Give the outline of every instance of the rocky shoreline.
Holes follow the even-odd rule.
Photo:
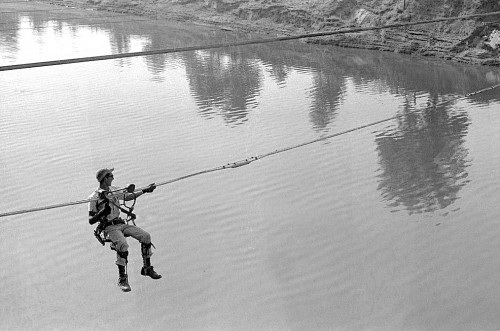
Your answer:
[[[382,0],[382,5],[376,0],[364,1],[361,8],[356,0],[336,1],[263,0],[259,1],[229,0],[39,0],[53,5],[101,10],[145,16],[154,19],[166,19],[214,25],[223,29],[286,36],[309,33],[324,32],[342,28],[383,26],[387,24],[419,21],[441,17],[449,17],[500,11],[500,2],[489,0],[472,0],[468,8],[445,8],[427,0],[427,10],[432,12],[422,15],[423,0],[411,3],[407,0]],[[442,59],[466,64],[500,66],[500,15],[489,18],[429,24],[364,32],[343,34],[325,37],[308,38],[307,42],[346,47],[350,47],[411,54]]]

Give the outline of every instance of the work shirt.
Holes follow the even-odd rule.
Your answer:
[[[124,196],[124,190],[114,186],[110,186],[108,190],[114,193],[110,194],[106,194],[110,202],[109,204],[111,211],[109,215],[106,216],[107,220],[112,220],[120,216],[120,209],[116,206],[120,206],[119,200],[123,200]],[[89,212],[97,213],[105,208],[105,204],[104,200],[100,196],[101,192],[107,192],[99,187],[88,197],[90,201],[89,204]]]

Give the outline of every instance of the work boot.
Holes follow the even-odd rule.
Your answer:
[[[126,272],[126,266],[118,265],[119,275],[118,285],[123,292],[127,292],[131,291],[131,288],[128,282],[128,276]]]
[[[128,275],[120,275],[119,277],[118,284],[117,284],[123,292],[127,292],[131,291],[131,288],[128,282]]]
[[[162,276],[156,273],[151,265],[151,263],[150,258],[145,255],[147,254],[149,247],[150,249],[151,244],[147,245],[142,244],[143,262],[143,266],[141,270],[141,275],[148,276],[152,278],[153,279],[160,279]]]
[[[153,279],[160,279],[162,276],[155,272],[153,266],[143,266],[141,270],[141,275],[146,276],[148,276],[152,278]]]

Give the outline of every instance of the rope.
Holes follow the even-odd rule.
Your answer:
[[[273,155],[288,151],[305,146],[311,144],[329,139],[342,135],[370,127],[392,120],[400,118],[407,114],[400,114],[392,117],[387,118],[367,124],[343,131],[329,135],[316,139],[293,146],[288,147],[254,157],[255,160],[264,158]],[[465,95],[440,102],[434,105],[434,107],[439,107],[451,102],[470,97],[493,89],[500,87],[500,83],[474,92],[469,93]],[[419,112],[417,110],[411,113]]]
[[[251,40],[239,42],[222,43],[202,46],[204,45],[175,48],[135,52],[113,54],[88,57],[73,58],[57,60],[38,62],[4,66],[0,66],[0,71],[14,70],[31,68],[78,63],[96,61],[124,58],[144,56],[202,50],[229,47],[268,43],[318,37],[328,36],[349,33],[355,33],[367,31],[409,26],[457,20],[463,20],[481,17],[500,15],[500,11],[490,13],[476,14],[457,17],[440,18],[431,20],[392,24],[376,27],[355,28],[343,29],[334,31],[305,34],[264,39]]]
[[[179,177],[165,181],[157,183],[156,186],[161,186],[170,184],[193,177],[217,171],[240,167],[270,156],[282,153],[308,145],[357,131],[399,118],[405,116],[405,114],[397,115],[350,129],[305,142],[292,146],[287,147],[242,160],[209,169],[204,170]],[[81,200],[45,206],[0,213],[0,218],[10,216],[59,208],[87,203],[98,200],[96,199],[84,199],[86,200]],[[500,83],[483,89],[437,103],[433,107],[438,107],[454,101],[467,98],[500,87]],[[413,113],[420,111],[416,109]],[[124,190],[121,188],[116,191]]]

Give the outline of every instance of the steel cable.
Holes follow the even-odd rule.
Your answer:
[[[124,58],[146,56],[182,52],[193,51],[210,49],[239,46],[268,43],[301,39],[327,36],[350,33],[354,33],[392,28],[418,25],[442,22],[456,20],[464,20],[474,18],[500,15],[500,12],[493,12],[491,13],[476,14],[457,17],[440,18],[431,20],[412,22],[391,24],[377,27],[363,27],[343,29],[332,31],[304,34],[292,36],[287,36],[263,39],[251,40],[236,42],[224,43],[209,45],[203,45],[145,51],[124,53],[112,54],[98,56],[74,58],[46,61],[39,62],[0,66],[0,71],[15,70],[58,65],[97,61]]]
[[[216,167],[200,171],[157,183],[156,186],[161,186],[170,184],[193,177],[217,171],[239,167],[250,164],[252,162],[274,155],[285,152],[318,142],[323,141],[370,127],[405,116],[407,114],[400,114],[377,121],[376,121],[350,129],[308,141],[292,146],[287,147],[242,160],[226,164],[226,165]],[[96,199],[84,199],[70,202],[25,209],[17,210],[9,212],[0,213],[0,218],[10,216],[59,208],[87,203]],[[500,84],[496,84],[470,93],[443,101],[432,106],[434,107],[438,107],[454,101],[467,98],[500,87]],[[426,108],[414,110],[412,113],[418,112],[429,108],[425,107]],[[121,188],[118,190],[122,190],[126,188]]]

